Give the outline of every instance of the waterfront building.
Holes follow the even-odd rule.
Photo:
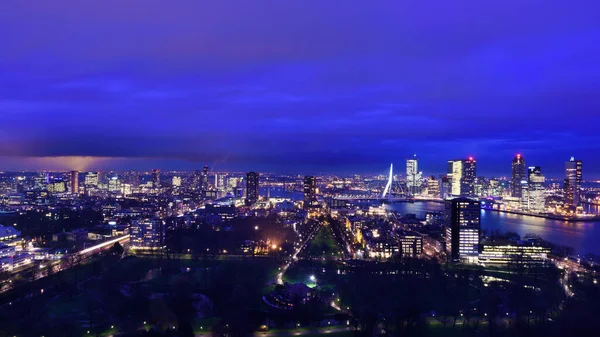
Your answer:
[[[448,160],[447,175],[450,181],[451,188],[449,194],[453,196],[460,196],[473,197],[475,194],[476,170],[476,162],[472,156],[467,159],[461,160]]]
[[[428,180],[427,181],[427,193],[428,197],[433,198],[435,199],[440,198],[441,193],[439,180],[434,177],[435,176],[430,176]]]
[[[539,213],[544,212],[545,206],[545,189],[544,185],[545,181],[545,176],[541,173],[541,169],[538,165],[534,167],[529,167],[526,181],[522,182],[522,208],[524,211],[535,212]]]
[[[457,198],[446,201],[446,249],[451,259],[455,261],[476,262],[479,251],[480,233],[480,214],[481,210],[479,201],[466,198]]]
[[[251,205],[255,204],[259,198],[259,174],[255,172],[248,172],[246,175],[246,204]]]
[[[315,176],[304,176],[304,183],[303,187],[304,193],[304,209],[312,208],[313,207],[318,206],[317,199],[317,184]]]
[[[521,154],[517,154],[512,161],[512,166],[511,189],[511,196],[515,198],[522,198],[522,189],[521,182],[527,180],[527,170],[525,160]]]
[[[423,184],[422,173],[418,171],[418,160],[415,154],[414,159],[406,159],[406,177],[407,187],[410,194],[413,195],[420,193]]]
[[[574,206],[578,206],[580,202],[580,198],[582,182],[582,160],[575,160],[573,156],[569,161],[565,163],[565,178],[564,189],[566,204]]]
[[[130,228],[130,240],[132,249],[151,250],[160,249],[164,247],[165,231],[165,226],[163,221],[159,219],[138,219],[134,220]]]
[[[443,199],[445,199],[449,197],[451,190],[451,184],[450,180],[447,176],[443,176],[441,179],[440,190],[440,197]]]

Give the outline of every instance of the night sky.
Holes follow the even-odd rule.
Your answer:
[[[571,156],[584,160],[584,179],[600,176],[600,0],[564,0],[354,1],[293,1],[289,0],[223,1],[109,1],[44,1],[2,0],[0,10],[0,169],[107,169],[196,169],[207,163],[216,170],[254,170],[282,172],[385,173],[390,161],[403,168],[404,159],[417,153],[424,173],[442,173],[448,159],[475,156],[480,174],[508,175],[512,157],[519,152],[524,154],[528,165],[540,165],[547,175],[562,175],[565,161]]]

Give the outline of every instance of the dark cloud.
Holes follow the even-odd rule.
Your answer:
[[[447,158],[475,155],[484,174],[507,174],[509,159],[517,152],[523,152],[531,164],[542,165],[547,173],[561,174],[564,160],[572,155],[584,159],[588,176],[599,170],[597,126],[600,122],[600,3],[592,0],[561,1],[375,1],[240,1],[106,1],[97,2],[55,1],[47,4],[5,0],[0,7],[0,88],[0,157],[0,169],[33,166],[37,162],[20,158],[80,156],[103,158],[100,165],[193,168],[202,163],[217,163],[225,169],[252,169],[325,172],[380,171],[389,161],[398,163],[415,152],[421,157],[425,171],[443,172]]]

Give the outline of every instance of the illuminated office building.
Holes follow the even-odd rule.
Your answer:
[[[110,178],[108,182],[108,191],[113,193],[117,193],[121,192],[121,183],[118,178],[117,176],[114,176]]]
[[[63,193],[67,191],[66,183],[64,181],[60,180],[52,180],[47,186],[47,188],[48,192],[53,193]]]
[[[317,191],[316,176],[304,176],[304,210],[318,205],[317,200]]]
[[[86,188],[94,187],[94,188],[98,187],[99,181],[99,177],[98,172],[88,172],[85,177],[84,180],[84,184]]]
[[[440,183],[438,179],[437,179],[433,176],[431,176],[427,181],[427,195],[431,198],[440,198],[441,194],[440,187]]]
[[[447,175],[450,182],[450,195],[455,196],[460,196],[473,197],[475,194],[476,170],[476,162],[472,156],[464,160],[452,160],[448,161],[447,171]]]
[[[246,174],[246,204],[251,205],[257,202],[259,198],[259,174],[255,172],[250,172]]]
[[[582,182],[582,160],[575,160],[573,156],[569,161],[565,163],[565,181],[564,190],[566,203],[569,205],[578,206],[580,202],[580,198]]]
[[[422,176],[422,172],[418,172],[418,160],[415,154],[414,159],[406,159],[406,176],[407,186],[409,193],[413,195],[421,192],[422,182],[423,184]]]
[[[466,198],[457,198],[446,201],[446,249],[451,259],[455,261],[476,262],[479,252],[480,230],[480,214],[481,210],[479,201]]]
[[[132,249],[151,250],[160,249],[164,247],[165,231],[165,226],[162,220],[156,219],[141,219],[137,220],[134,220],[130,228],[130,243]]]
[[[530,267],[544,265],[549,263],[548,255],[552,252],[549,248],[537,246],[525,245],[485,245],[478,259],[479,263],[485,266],[506,266],[510,265]]]
[[[522,182],[527,180],[527,170],[525,160],[521,154],[517,154],[512,161],[512,166],[511,189],[511,196],[517,198],[522,198],[522,185],[521,187]]]
[[[399,248],[399,252],[402,257],[416,257],[420,256],[423,252],[423,237],[417,233],[409,232],[403,232],[398,234]]]
[[[172,181],[172,186],[175,187],[180,187],[182,182],[182,181],[181,177],[177,176],[173,176]]]
[[[527,180],[522,182],[522,206],[523,210],[533,212],[543,212],[545,208],[545,189],[544,185],[545,181],[545,177],[541,172],[541,168],[538,166],[528,168]]]

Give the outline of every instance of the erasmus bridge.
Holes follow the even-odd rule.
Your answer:
[[[393,164],[390,164],[388,179],[385,187],[381,195],[380,199],[385,201],[386,199],[388,202],[401,201],[406,201],[407,199],[406,194],[402,187],[398,181],[394,181],[393,172]],[[397,195],[395,196],[393,191],[394,189],[397,191]],[[385,198],[387,194],[387,199]]]
[[[393,171],[393,164],[390,164],[389,172],[385,187],[384,188],[382,193],[380,192],[374,193],[374,191],[370,192],[366,192],[345,193],[337,195],[335,199],[352,200],[380,200],[386,202],[390,202],[407,201],[406,192],[402,185],[396,180],[394,180]]]

